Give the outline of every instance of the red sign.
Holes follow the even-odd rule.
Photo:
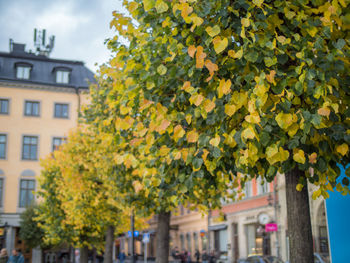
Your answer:
[[[268,232],[274,232],[278,231],[278,227],[276,223],[269,223],[265,225],[265,231]]]

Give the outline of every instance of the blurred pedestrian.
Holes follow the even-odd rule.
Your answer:
[[[200,253],[198,249],[197,249],[195,253],[195,255],[196,263],[199,263],[200,257]]]
[[[13,249],[12,251],[12,255],[10,257],[8,261],[8,263],[24,263],[25,261],[25,260],[19,249]]]
[[[216,262],[216,258],[214,250],[213,252],[212,250],[209,256],[209,263],[215,263]]]
[[[9,258],[8,255],[7,250],[8,249],[4,248],[2,250],[1,248],[0,257],[0,263],[7,263]]]
[[[186,261],[186,263],[191,263],[191,253],[189,252],[187,252]]]
[[[208,263],[208,260],[209,256],[206,251],[203,251],[202,256],[202,263]]]
[[[124,254],[124,250],[120,250],[122,251],[120,252],[118,258],[120,263],[124,263],[124,261],[126,257],[125,252]]]

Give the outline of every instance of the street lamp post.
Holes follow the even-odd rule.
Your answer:
[[[134,210],[132,210],[131,219],[131,263],[135,263],[135,246],[134,248],[135,241],[134,243],[135,239],[134,232],[135,232],[134,219]]]

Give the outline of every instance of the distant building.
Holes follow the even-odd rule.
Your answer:
[[[83,62],[48,58],[48,53],[38,52],[38,55],[25,51],[25,45],[10,41],[10,52],[0,52],[0,200],[1,224],[5,230],[0,239],[0,247],[7,247],[9,252],[13,248],[21,248],[27,259],[31,258],[30,251],[26,251],[18,235],[20,213],[36,199],[33,193],[38,187],[37,178],[40,173],[40,159],[48,155],[65,142],[68,131],[77,126],[78,114],[80,106],[87,97],[83,95],[88,91],[89,82],[94,82],[94,75],[89,69],[85,67]]]

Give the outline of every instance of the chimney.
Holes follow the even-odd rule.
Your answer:
[[[13,53],[25,53],[25,44],[22,44],[13,42],[12,38],[11,40],[10,38],[10,52]]]

